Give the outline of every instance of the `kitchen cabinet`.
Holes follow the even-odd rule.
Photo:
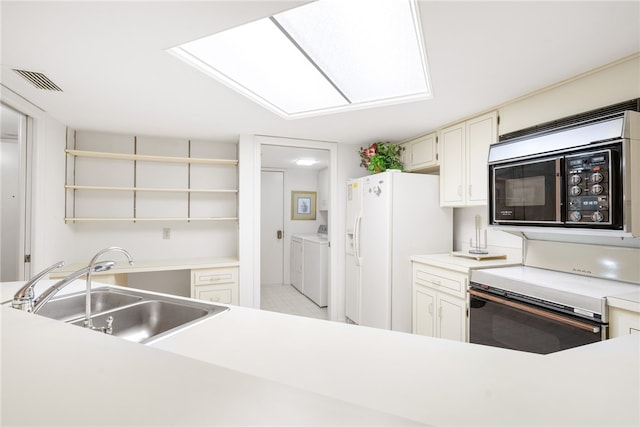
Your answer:
[[[640,289],[639,291],[623,295],[608,297],[607,299],[609,319],[609,338],[614,338],[633,333],[640,333]]]
[[[411,256],[413,274],[412,279],[412,292],[413,298],[412,325],[414,334],[443,338],[460,341],[468,341],[468,296],[467,292],[471,271],[477,269],[517,265],[521,264],[521,258],[515,257],[479,261],[463,257],[457,257],[446,253],[441,254],[415,255]]]
[[[218,303],[238,305],[239,301],[238,296],[239,291],[238,276],[238,267],[224,267],[222,268],[215,268],[193,269],[191,272],[191,294],[192,298]]]
[[[436,132],[402,143],[401,146],[405,148],[402,153],[402,161],[404,166],[404,170],[408,172],[421,171],[428,171],[437,168],[439,164],[438,158],[437,145],[438,140]]]
[[[324,168],[318,172],[318,209],[321,211],[329,211],[329,200],[330,196],[329,191],[329,181],[328,168]]]
[[[300,291],[302,291],[303,273],[303,239],[296,236],[292,236],[291,241],[291,247],[290,254],[291,252],[290,271],[290,281],[293,286]]]
[[[466,275],[439,268],[427,266],[413,262],[413,333],[417,334],[465,342],[467,338],[467,295],[466,291],[468,280]]]
[[[65,221],[157,221],[161,220],[182,221],[237,221],[237,169],[238,161],[234,158],[214,158],[209,155],[221,152],[237,158],[237,146],[230,144],[218,144],[202,141],[178,140],[84,132],[79,132],[81,136],[75,136],[68,141],[66,150]],[[217,152],[219,146],[227,146]]]
[[[454,207],[481,205],[487,205],[488,172],[487,168],[488,152],[489,146],[497,141],[497,112],[492,112],[446,128],[440,131],[439,143],[440,159],[440,205]]]

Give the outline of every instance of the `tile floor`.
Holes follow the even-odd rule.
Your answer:
[[[271,311],[321,319],[327,319],[327,307],[320,308],[312,301],[301,293],[290,284],[271,284],[267,285],[263,284],[261,287],[261,309]]]

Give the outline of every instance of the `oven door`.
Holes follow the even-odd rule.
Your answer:
[[[540,354],[547,354],[575,347],[600,341],[605,337],[604,325],[597,323],[591,323],[530,305],[473,289],[469,289],[470,299],[469,332],[470,343],[480,344]]]
[[[490,166],[491,182],[491,218],[493,224],[547,224],[551,225],[562,224],[562,188],[561,157],[553,157],[522,162]]]

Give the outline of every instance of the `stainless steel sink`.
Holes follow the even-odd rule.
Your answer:
[[[227,311],[228,307],[205,302],[185,299],[163,294],[154,294],[127,288],[112,288],[97,288],[92,290],[92,313],[91,318],[95,326],[102,326],[106,325],[108,317],[113,317],[112,330],[112,335],[131,341],[148,344],[174,333],[183,328]],[[69,323],[74,325],[83,326],[85,314],[85,291],[51,299],[37,314]]]
[[[178,304],[162,301],[145,301],[113,311],[103,313],[92,317],[94,325],[105,325],[109,316],[113,316],[112,335],[117,336],[129,341],[146,343],[152,338],[159,339],[160,335],[173,329],[204,317],[210,314],[210,310],[183,304]],[[71,324],[83,326],[84,319],[73,322]]]
[[[50,318],[67,322],[72,321],[85,316],[85,292],[84,292],[59,297],[51,300],[38,311],[37,314]],[[93,290],[91,297],[91,313],[98,313],[132,304],[141,301],[143,297],[127,293],[119,292],[115,290],[105,288]]]

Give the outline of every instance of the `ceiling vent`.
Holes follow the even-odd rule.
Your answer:
[[[62,89],[54,83],[45,75],[41,73],[37,72],[16,69],[12,69],[17,73],[28,81],[36,87],[45,90],[58,91],[62,92]]]

